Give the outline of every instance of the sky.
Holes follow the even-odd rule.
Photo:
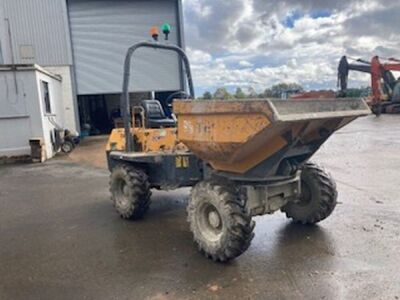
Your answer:
[[[246,88],[252,87],[259,91],[279,82],[292,82],[301,84],[307,89],[336,89],[338,61],[342,55],[369,60],[374,55],[385,57],[400,57],[400,0],[394,0],[221,0],[183,0],[184,11],[186,48],[192,65],[197,94],[223,86],[233,91],[236,87]],[[354,72],[350,74],[349,87],[369,86],[368,75]]]

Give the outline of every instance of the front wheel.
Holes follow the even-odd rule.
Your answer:
[[[124,219],[139,219],[146,213],[149,207],[151,194],[150,187],[146,173],[143,171],[127,165],[120,165],[112,170],[110,178],[110,185],[111,199],[118,214]]]
[[[205,256],[214,260],[224,262],[237,257],[247,250],[254,236],[253,230],[255,225],[248,210],[246,208],[246,199],[240,195],[238,190],[230,185],[222,184],[208,181],[204,181],[197,184],[192,191],[188,206],[188,220],[194,237],[194,241],[198,244],[199,249]]]
[[[290,202],[281,209],[287,217],[293,219],[293,221],[305,224],[315,224],[327,218],[333,211],[337,203],[337,195],[336,184],[329,174],[326,173],[322,168],[315,164],[311,163],[307,163],[304,167],[301,174],[301,193],[299,201],[295,202]]]
[[[61,145],[61,149],[63,153],[68,154],[69,154],[74,150],[75,146],[73,142],[68,140],[67,140]]]

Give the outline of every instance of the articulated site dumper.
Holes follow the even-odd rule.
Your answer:
[[[309,160],[325,141],[337,130],[359,117],[371,113],[367,105],[362,99],[345,99],[293,101],[263,99],[257,100],[224,101],[218,100],[195,100],[189,62],[184,51],[176,46],[150,42],[143,42],[130,47],[126,59],[121,109],[124,119],[124,128],[117,128],[112,131],[107,148],[108,165],[111,172],[110,183],[111,198],[118,214],[125,219],[140,219],[150,206],[151,189],[171,190],[181,187],[192,187],[187,209],[190,228],[200,251],[215,261],[227,261],[241,255],[249,246],[253,237],[254,222],[251,217],[281,211],[294,221],[306,224],[314,224],[328,217],[336,207],[337,193],[335,182],[324,170]],[[128,88],[132,55],[135,50],[143,47],[177,52],[181,58],[186,71],[189,95],[182,91],[178,93],[182,99],[173,100],[173,113],[178,119],[169,118],[165,112],[171,103],[171,97],[162,103],[156,100],[146,100],[134,107],[130,107]]]

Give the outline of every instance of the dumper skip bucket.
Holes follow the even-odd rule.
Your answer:
[[[282,167],[282,163],[289,161],[296,164],[300,164],[309,159],[328,138],[335,131],[344,126],[358,117],[370,114],[370,110],[365,102],[361,99],[333,99],[297,101],[275,100],[243,100],[239,101],[219,100],[174,100],[174,112],[178,119],[178,139],[182,142],[197,156],[211,165],[214,170],[239,174],[253,171],[263,176],[277,175]]]

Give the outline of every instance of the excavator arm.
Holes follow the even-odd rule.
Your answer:
[[[365,64],[350,64],[346,56],[343,56],[340,61],[339,63],[338,70],[338,85],[340,88],[339,96],[341,97],[345,97],[348,85],[348,80],[349,72],[350,70],[362,72],[366,73],[371,74],[371,67],[369,63],[361,60],[357,60]]]

